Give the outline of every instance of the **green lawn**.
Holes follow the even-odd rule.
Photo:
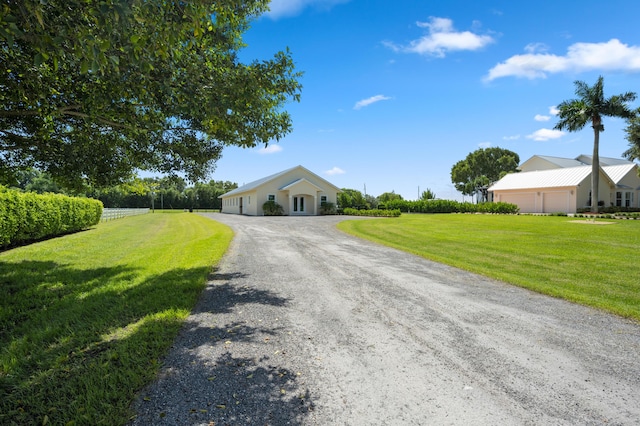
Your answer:
[[[227,249],[233,234],[228,227],[194,214],[160,214],[156,213],[105,222],[90,230],[0,253],[0,424],[51,424],[74,425],[123,424],[130,418],[129,406],[137,391],[156,376],[161,357],[171,345],[183,321],[192,309],[212,269]]]
[[[337,227],[351,234],[422,256],[426,258],[494,278],[542,293],[602,309],[623,316],[640,320],[640,220],[620,220],[610,225],[588,224],[586,220],[566,217],[450,214],[436,215],[404,215],[401,218],[342,222]]]

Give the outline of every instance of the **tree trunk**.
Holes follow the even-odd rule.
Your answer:
[[[599,136],[601,129],[601,121],[599,118],[593,120],[594,138],[593,152],[592,159],[592,169],[591,182],[592,186],[591,197],[591,213],[598,213],[599,180]]]

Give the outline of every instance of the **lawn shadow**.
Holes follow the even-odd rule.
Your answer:
[[[249,425],[300,425],[314,409],[314,402],[309,390],[286,356],[274,355],[274,347],[265,342],[276,341],[287,333],[282,327],[255,326],[233,315],[226,315],[248,304],[258,304],[267,309],[285,308],[289,301],[273,292],[251,287],[250,276],[240,273],[223,274],[215,272],[192,314],[186,322],[167,357],[158,380],[142,391],[132,408],[137,413],[130,425],[226,424]]]
[[[287,305],[288,299],[279,296],[272,292],[251,287],[251,277],[247,274],[238,272],[232,273],[221,273],[216,270],[209,277],[209,283],[195,308],[194,312],[229,313],[236,306],[255,303],[279,307],[283,307]]]
[[[64,424],[71,421],[87,424],[96,423],[108,410],[126,412],[137,391],[152,379],[159,366],[159,359],[164,356],[183,324],[181,318],[193,308],[203,288],[203,279],[209,271],[209,267],[173,269],[155,275],[126,265],[117,265],[109,267],[83,268],[59,262],[22,260],[18,261],[0,261],[0,423],[39,424],[46,418],[52,423]],[[128,398],[101,404],[105,411],[91,411],[89,399],[96,395],[80,395],[81,390],[87,386],[85,380],[102,389],[131,389],[114,392]],[[74,407],[69,406],[69,401],[75,401]]]
[[[275,328],[258,328],[234,321],[211,328],[180,319],[181,312],[214,316],[231,312],[234,308],[253,303],[284,308],[289,301],[277,295],[243,285],[248,275],[213,273],[204,292],[202,281],[210,269],[206,267],[175,269],[152,275],[125,265],[84,269],[60,262],[23,260],[18,262],[0,262],[0,424],[41,424],[46,420],[52,424],[96,424],[109,419],[114,424],[124,424],[131,414],[130,407],[138,392],[155,378],[158,371],[172,344],[183,344],[174,371],[194,379],[171,384],[171,391],[181,390],[182,394],[168,399],[156,398],[166,405],[189,398],[207,398],[204,408],[190,403],[184,421],[172,424],[188,424],[205,415],[201,410],[193,414],[190,409],[207,410],[208,416],[227,419],[216,423],[250,424],[260,417],[260,424],[296,424],[312,404],[298,384],[294,372],[286,367],[270,367],[265,356],[258,360],[226,351],[225,342],[251,342],[277,336],[282,330]],[[183,351],[195,347],[215,347],[219,352],[208,357]],[[159,415],[155,411],[152,424],[158,423]],[[245,404],[236,404],[240,395]]]

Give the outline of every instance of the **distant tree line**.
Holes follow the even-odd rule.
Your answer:
[[[136,178],[126,183],[104,188],[87,187],[83,193],[69,193],[57,185],[49,174],[35,169],[31,169],[18,172],[13,187],[27,192],[46,193],[64,193],[62,194],[84,196],[102,201],[105,208],[143,208],[166,209],[218,209],[222,206],[219,196],[238,187],[237,183],[222,180],[218,181],[212,180],[207,183],[198,182],[188,187],[185,180],[177,176],[157,178]]]
[[[380,208],[384,208],[385,204],[394,201],[402,201],[403,197],[393,191],[384,193],[376,197],[368,194],[364,194],[358,190],[345,188],[342,188],[337,197],[338,208],[341,209],[350,208],[360,210],[374,210]],[[422,191],[420,200],[424,201],[437,198],[434,192],[427,188],[423,193]]]

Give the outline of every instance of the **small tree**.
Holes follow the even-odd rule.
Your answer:
[[[342,188],[337,198],[339,208],[343,209],[346,208],[354,208],[359,209],[368,208],[367,202],[364,196],[360,191],[353,189]]]
[[[428,188],[424,191],[421,194],[421,200],[426,201],[426,200],[435,199],[436,197],[435,193],[433,192]]]
[[[399,194],[397,194],[393,191],[389,192],[386,192],[382,194],[377,197],[379,203],[388,203],[389,201],[398,200],[403,200],[403,197]]]

